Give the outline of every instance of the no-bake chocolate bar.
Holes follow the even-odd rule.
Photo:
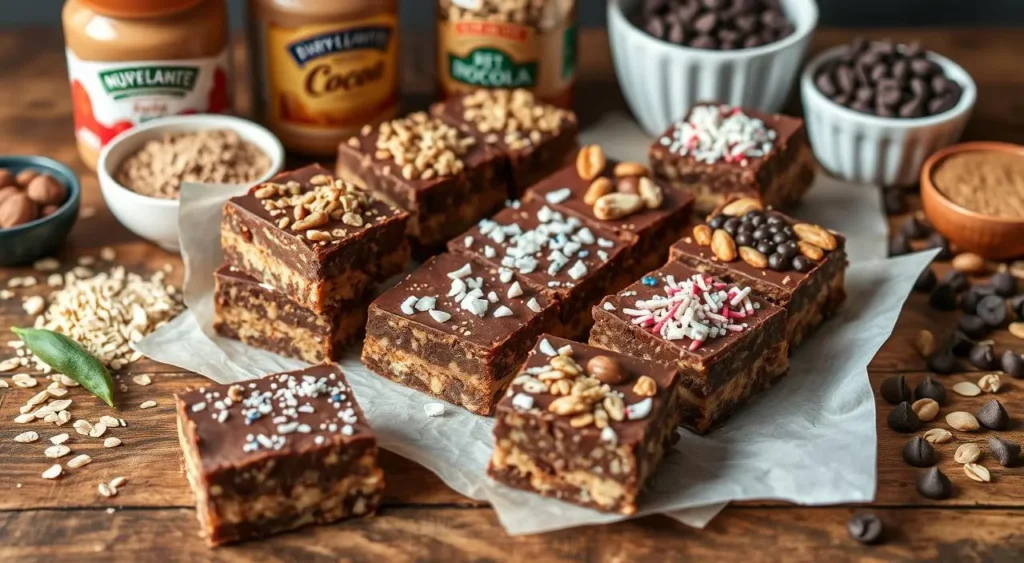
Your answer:
[[[211,385],[176,396],[178,432],[188,478],[196,500],[197,514],[204,537],[213,545],[260,537],[311,524],[325,524],[349,517],[374,514],[385,482],[377,465],[377,442],[341,370],[337,366],[321,365],[231,385]]]
[[[348,301],[341,302],[318,314],[302,307],[283,294],[229,265],[224,265],[215,272],[215,311],[214,330],[222,336],[238,340],[252,346],[315,364],[328,360],[337,360],[344,349],[362,335],[366,321],[366,312],[370,299],[368,295]]]
[[[489,219],[484,219],[474,228],[449,242],[450,252],[471,256],[501,271],[514,272],[538,289],[549,294],[559,302],[562,329],[554,332],[573,338],[586,332],[592,322],[590,308],[606,295],[628,285],[637,276],[626,270],[625,258],[629,245],[618,240],[614,232],[585,225],[579,218],[554,211],[541,201],[514,203]]]
[[[671,257],[695,268],[734,283],[751,286],[756,293],[787,311],[787,334],[791,349],[801,343],[845,301],[844,276],[847,263],[844,237],[814,224],[802,222],[774,210],[766,209],[753,198],[738,198],[729,202],[710,216],[708,224],[695,226],[692,233],[675,243],[671,250]]]
[[[625,259],[628,271],[634,272],[633,279],[663,264],[667,258],[670,244],[687,233],[692,212],[693,198],[689,191],[671,188],[651,179],[647,167],[639,163],[621,162],[607,159],[599,146],[591,145],[581,149],[576,163],[568,165],[529,189],[524,197],[524,201],[539,201],[566,215],[580,218],[586,225],[614,232],[619,239],[630,244]]]
[[[510,197],[517,200],[525,189],[557,170],[574,154],[577,144],[578,126],[576,116],[571,112],[540,102],[528,89],[500,90],[479,89],[468,94],[454,97],[431,107],[432,114],[472,135],[481,143],[495,146],[508,156]]]
[[[558,306],[554,299],[511,271],[502,271],[463,255],[444,253],[431,258],[403,281],[376,299],[370,306],[362,359],[371,370],[384,377],[464,407],[477,414],[489,415],[537,336],[558,326]]]
[[[671,125],[650,147],[649,157],[654,176],[672,186],[694,190],[696,197],[696,212],[705,214],[722,204],[729,196],[747,196],[760,198],[765,205],[784,206],[800,199],[813,182],[815,165],[802,119],[778,114],[766,114],[741,108],[711,103],[702,103],[694,105],[683,119]]]
[[[232,198],[225,204],[221,232],[221,242],[226,262],[258,280],[287,295],[305,308],[321,313],[340,302],[359,298],[376,283],[401,272],[410,256],[405,234],[408,214],[384,203],[355,185],[333,178],[327,170],[315,165],[277,175],[266,183],[253,187],[246,195]]]
[[[654,472],[673,438],[679,421],[678,394],[680,377],[674,365],[660,364],[545,335],[538,342],[497,408],[495,429],[495,449],[487,471],[492,478],[507,485],[604,511],[631,514],[637,511],[637,499],[644,485]]]
[[[678,262],[670,262],[619,293],[606,297],[594,310],[595,325],[590,334],[590,344],[636,357],[677,366],[681,376],[680,407],[683,425],[699,433],[705,433],[744,403],[754,394],[788,372],[788,346],[785,336],[786,312],[758,296],[749,286],[742,287],[699,272]]]
[[[502,151],[425,112],[418,112],[402,118],[363,128],[359,135],[350,138],[338,148],[337,172],[340,177],[369,189],[392,204],[409,212],[412,216],[409,232],[415,243],[419,254],[429,253],[502,206],[508,196],[507,158]]]

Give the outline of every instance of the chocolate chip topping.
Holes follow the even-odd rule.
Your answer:
[[[792,34],[796,28],[786,17],[778,0],[744,0],[733,2],[722,0],[645,0],[631,18],[635,25],[654,37],[676,44],[700,49],[721,50],[731,50],[757,47],[778,41]]]
[[[921,495],[934,500],[941,500],[949,498],[952,494],[953,490],[952,484],[947,476],[936,467],[932,467],[918,479],[917,486],[917,490]]]

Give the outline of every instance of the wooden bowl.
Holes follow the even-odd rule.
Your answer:
[[[923,165],[920,177],[920,193],[924,212],[932,226],[960,250],[974,252],[988,259],[1001,260],[1024,255],[1024,219],[1011,219],[986,215],[967,209],[947,199],[936,187],[932,181],[933,172],[945,158],[955,154],[977,151],[999,151],[1019,154],[1024,160],[1024,146],[997,142],[969,142],[950,146],[935,152]]]

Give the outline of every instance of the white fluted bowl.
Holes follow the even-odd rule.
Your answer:
[[[922,165],[931,154],[958,141],[973,109],[977,94],[975,82],[964,69],[947,58],[928,51],[928,58],[941,66],[946,76],[962,86],[963,92],[956,106],[938,115],[916,118],[890,118],[861,113],[835,103],[818,90],[814,82],[818,69],[827,61],[839,55],[845,47],[839,46],[821,53],[806,66],[801,78],[801,93],[807,131],[815,156],[823,168],[839,178],[857,183],[887,186],[909,186],[917,183]]]
[[[777,112],[783,107],[795,82],[812,33],[818,22],[818,10],[815,0],[782,0],[783,9],[795,28],[793,33],[780,41],[754,48],[728,51],[698,49],[674,44],[655,38],[633,24],[627,17],[639,6],[640,0],[608,0],[608,23],[613,61],[620,86],[633,114],[644,129],[651,135],[659,135],[673,122],[683,117],[691,106],[700,101],[714,101],[770,113]]]

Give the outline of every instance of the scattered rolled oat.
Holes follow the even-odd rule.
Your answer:
[[[59,444],[48,447],[44,452],[44,455],[49,458],[56,459],[65,456],[71,452],[70,448],[63,444]]]
[[[104,415],[100,417],[99,422],[103,424],[108,428],[112,428],[120,426],[120,423],[118,419],[109,415]]]
[[[62,472],[62,468],[60,464],[54,464],[42,473],[42,478],[51,480],[56,479],[61,476]]]
[[[112,490],[108,484],[104,482],[98,483],[98,493],[105,497],[110,497],[115,496],[116,492]]]
[[[31,443],[37,441],[39,437],[38,433],[31,431],[26,431],[16,436],[13,440],[19,443]]]
[[[132,380],[137,384],[141,386],[146,386],[151,384],[151,378],[145,374],[140,375],[132,376]]]
[[[123,486],[127,483],[127,479],[123,476],[119,476],[112,479],[109,483],[111,487],[115,488],[119,488]]]
[[[123,443],[119,438],[115,437],[108,437],[104,440],[103,444],[105,448],[111,448],[119,446]]]
[[[89,455],[85,454],[81,454],[67,461],[67,466],[70,468],[78,468],[88,464],[93,460]]]
[[[444,415],[445,411],[444,404],[436,402],[425,403],[423,407],[425,414],[430,417],[438,417]]]
[[[35,316],[43,312],[46,305],[45,299],[43,297],[36,295],[25,298],[22,304],[23,309],[27,314]]]
[[[50,442],[55,445],[59,445],[67,442],[70,437],[68,433],[62,433],[54,436],[50,438]]]
[[[91,428],[89,432],[89,436],[93,438],[98,438],[103,436],[107,429],[107,427],[103,422],[98,422]]]
[[[142,409],[147,409],[152,408],[157,406],[157,402],[152,400],[148,400],[144,402],[140,405],[141,410]]]

